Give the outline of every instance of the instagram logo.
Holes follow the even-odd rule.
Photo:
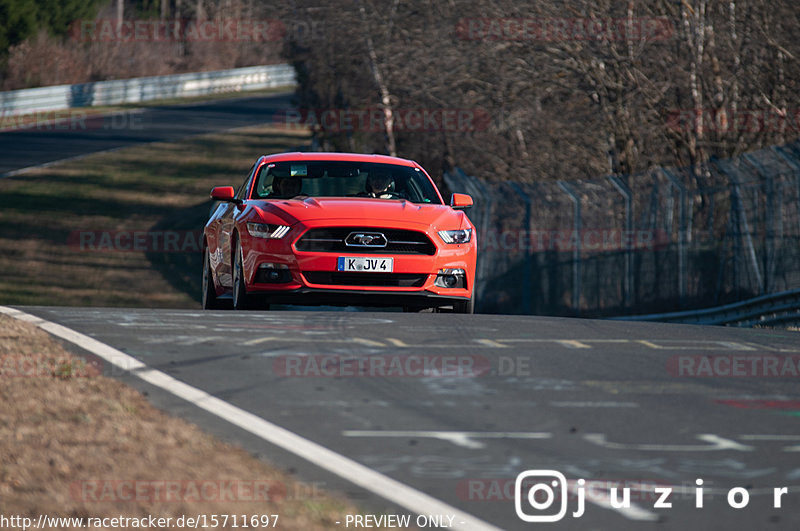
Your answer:
[[[563,473],[553,470],[526,470],[516,477],[514,494],[515,500],[515,509],[518,517],[522,520],[528,522],[555,522],[560,520],[565,516],[567,509],[567,481]],[[557,511],[553,511],[556,501],[558,502]]]

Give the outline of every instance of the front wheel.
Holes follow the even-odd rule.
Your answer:
[[[403,312],[408,313],[437,313],[438,308],[432,307],[407,306],[406,306],[403,307]]]
[[[240,244],[237,240],[236,246],[233,273],[233,306],[235,310],[246,310],[251,308],[251,297],[247,294],[243,268],[243,252]]]
[[[474,312],[474,301],[471,297],[468,301],[459,301],[455,303],[453,307],[454,313],[473,314]]]

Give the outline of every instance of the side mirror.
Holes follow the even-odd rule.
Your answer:
[[[453,193],[451,197],[450,206],[454,209],[467,209],[473,206],[473,199],[468,194]]]
[[[211,190],[210,197],[218,201],[231,202],[237,202],[234,198],[234,191],[233,187],[229,186],[219,186],[221,187],[216,187]]]

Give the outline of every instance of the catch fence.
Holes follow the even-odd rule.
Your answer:
[[[800,142],[784,146],[768,148],[733,159],[708,161],[697,173],[694,168],[657,168],[639,175],[575,181],[522,182],[491,182],[467,175],[460,168],[443,176],[451,191],[472,194],[476,205],[467,213],[477,228],[479,251],[476,310],[486,312],[586,316],[607,316],[674,311],[715,306],[762,295],[800,288]]]

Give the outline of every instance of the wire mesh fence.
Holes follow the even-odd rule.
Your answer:
[[[657,168],[643,174],[588,180],[527,183],[491,182],[467,175],[458,169],[443,176],[450,190],[472,194],[476,205],[467,213],[477,228],[479,251],[476,290],[477,311],[558,315],[603,316],[672,311],[712,306],[800,287],[800,142],[769,148],[728,160],[713,159],[700,168]]]

